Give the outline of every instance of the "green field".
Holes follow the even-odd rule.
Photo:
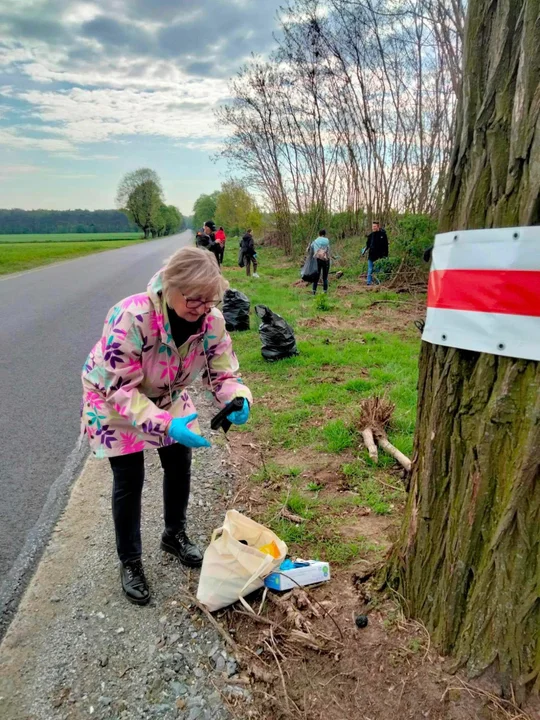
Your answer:
[[[70,233],[48,234],[22,234],[0,235],[0,243],[34,243],[81,242],[138,240],[142,237],[139,231],[134,233]]]
[[[80,240],[53,242],[40,241],[36,242],[1,242],[0,247],[0,275],[18,272],[63,260],[71,259],[94,253],[117,248],[144,241],[140,239],[117,239],[109,236],[110,239],[101,240],[95,239],[84,242]],[[34,236],[38,237],[49,237],[47,236]]]
[[[365,535],[358,525],[357,508],[372,517],[387,516],[388,526],[397,524],[405,495],[394,460],[380,451],[378,466],[374,466],[363,445],[359,430],[359,407],[362,400],[376,395],[385,397],[396,405],[388,432],[390,441],[408,456],[412,455],[416,408],[416,391],[420,337],[412,321],[424,315],[425,298],[390,292],[382,286],[367,289],[365,285],[366,263],[359,258],[360,238],[331,244],[333,252],[339,256],[332,269],[345,272],[339,281],[331,274],[329,294],[315,297],[299,280],[299,263],[286,258],[272,247],[258,249],[260,279],[248,278],[236,263],[236,243],[227,246],[224,273],[231,285],[247,294],[253,307],[260,302],[283,316],[294,328],[300,355],[271,364],[262,359],[257,317],[252,316],[251,330],[233,333],[233,342],[247,384],[252,388],[255,399],[250,423],[240,430],[249,439],[238,447],[240,456],[247,456],[252,483],[249,487],[249,502],[255,499],[261,510],[256,517],[272,527],[289,545],[292,553],[304,557],[318,557],[343,565],[359,556],[379,555],[386,547],[385,540]],[[279,513],[284,506],[304,521],[293,525]]]

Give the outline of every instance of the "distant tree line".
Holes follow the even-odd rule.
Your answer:
[[[126,232],[136,232],[138,229],[135,223],[131,222],[125,214],[117,210],[84,210],[80,209],[60,211],[50,210],[25,210],[24,209],[0,209],[0,234],[42,234],[75,233]]]

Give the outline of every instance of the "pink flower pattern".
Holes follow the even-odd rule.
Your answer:
[[[183,346],[180,354],[166,330],[168,319],[162,296],[162,275],[160,271],[151,279],[146,293],[139,293],[118,303],[108,315],[101,338],[91,351],[84,365],[82,377],[84,402],[91,406],[82,415],[91,448],[98,457],[115,456],[171,444],[172,440],[166,434],[166,428],[172,417],[169,412],[173,397],[181,400],[175,406],[175,414],[186,416],[196,411],[186,388],[200,375],[207,388],[213,391],[217,406],[222,407],[236,396],[245,397],[252,403],[251,393],[239,376],[237,362],[222,314],[215,308],[206,317],[201,333]],[[100,430],[89,421],[99,415]]]
[[[126,433],[120,432],[121,442],[121,454],[129,454],[142,451],[145,447],[145,441],[137,438],[137,436],[133,433]]]
[[[132,306],[137,307],[145,307],[148,303],[148,293],[140,293],[131,296],[125,299],[121,304],[122,309],[127,309]]]
[[[89,391],[86,395],[86,402],[90,404],[90,406],[96,410],[100,410],[104,407],[105,402],[104,398],[94,391]]]

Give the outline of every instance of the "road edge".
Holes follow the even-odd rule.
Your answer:
[[[46,500],[37,521],[28,534],[25,542],[15,562],[0,586],[0,641],[2,640],[16,614],[20,601],[34,574],[48,542],[60,516],[68,504],[75,482],[80,475],[87,459],[89,452],[87,444],[83,443],[81,447],[76,446],[69,456],[62,471],[50,487]]]

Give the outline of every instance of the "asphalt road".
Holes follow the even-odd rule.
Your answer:
[[[65,503],[71,483],[84,458],[84,453],[75,453],[78,436],[81,390],[80,373],[87,354],[99,337],[108,308],[125,296],[144,290],[150,278],[172,252],[190,241],[191,233],[187,231],[182,234],[92,255],[0,279],[0,615],[3,602],[12,601],[13,586],[23,584],[22,575],[29,570],[56,518]]]

